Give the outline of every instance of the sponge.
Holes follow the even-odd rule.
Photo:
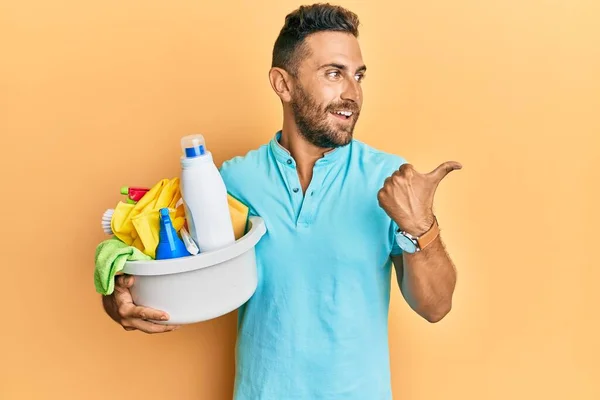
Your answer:
[[[230,194],[228,194],[228,201],[229,209],[233,227],[235,238],[237,240],[241,238],[246,233],[248,228],[249,214],[249,207],[236,198]]]

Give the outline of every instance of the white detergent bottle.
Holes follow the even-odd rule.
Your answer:
[[[198,246],[201,253],[222,248],[235,243],[235,238],[228,203],[228,195],[226,187],[209,151],[206,150],[204,137],[198,134],[182,137],[181,142],[183,154],[181,158],[181,193],[185,208],[186,218],[191,236]]]

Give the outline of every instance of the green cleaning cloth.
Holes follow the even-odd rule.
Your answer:
[[[97,292],[103,295],[110,295],[114,290],[114,278],[116,274],[122,270],[126,261],[131,260],[151,260],[152,258],[145,254],[135,247],[129,246],[117,238],[111,238],[100,243],[96,248],[95,257],[94,283]]]

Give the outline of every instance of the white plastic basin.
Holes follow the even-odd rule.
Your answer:
[[[257,274],[255,246],[266,232],[264,221],[259,217],[250,217],[250,230],[232,245],[222,249],[174,259],[142,261],[129,261],[124,266],[123,272],[135,276],[134,283],[130,290],[135,304],[165,311],[171,316],[168,321],[152,321],[165,324],[190,324],[215,318],[226,314],[238,308],[251,298],[257,288]]]

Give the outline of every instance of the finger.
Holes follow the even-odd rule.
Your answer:
[[[134,277],[133,276],[124,274],[125,275],[119,275],[116,279],[116,285],[123,288],[129,288],[133,285],[134,281]]]
[[[137,329],[146,333],[160,333],[169,332],[177,329],[181,326],[177,325],[164,325],[153,323],[153,322],[136,319],[130,321],[132,326]]]
[[[396,172],[399,173],[405,173],[409,170],[411,170],[414,168],[412,164],[408,163],[403,163]]]
[[[382,206],[383,201],[385,194],[384,190],[383,188],[379,190],[377,196],[379,206]]]
[[[167,313],[162,311],[146,307],[136,306],[132,302],[132,307],[128,310],[127,315],[128,318],[145,319],[158,320],[167,321],[169,317]]]
[[[427,175],[432,178],[437,184],[447,175],[452,171],[461,169],[462,165],[460,163],[453,161],[449,161],[441,164]]]
[[[394,174],[395,177],[399,177],[409,179],[409,180],[413,178],[418,173],[415,169],[413,165],[408,163],[406,163],[401,165],[401,166]]]

